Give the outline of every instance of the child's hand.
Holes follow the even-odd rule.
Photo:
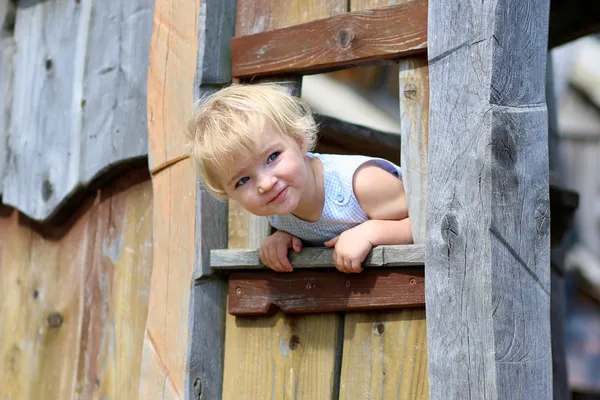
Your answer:
[[[325,247],[334,247],[333,260],[337,269],[342,272],[349,273],[357,273],[362,272],[362,263],[371,250],[373,246],[370,241],[365,238],[365,235],[359,226],[344,232],[340,235],[324,243]]]
[[[259,254],[263,264],[276,271],[281,272],[291,272],[293,269],[288,257],[288,249],[293,248],[295,252],[300,252],[302,248],[302,243],[300,239],[286,232],[281,231],[277,231],[265,239],[261,245]]]

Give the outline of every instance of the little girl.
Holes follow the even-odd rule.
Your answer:
[[[350,273],[362,271],[362,263],[374,245],[413,243],[407,208],[407,203],[399,167],[386,160],[362,156],[330,155],[311,153],[316,143],[317,127],[309,109],[300,99],[286,94],[284,88],[274,84],[256,84],[252,85],[232,85],[200,101],[188,127],[189,147],[204,186],[215,197],[221,199],[231,198],[252,214],[266,216],[277,231],[264,240],[260,248],[260,258],[265,265],[279,272],[293,271],[288,256],[288,248],[300,253],[303,245],[334,247],[333,261],[339,271]]]

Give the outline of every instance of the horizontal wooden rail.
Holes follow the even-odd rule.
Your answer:
[[[315,21],[251,35],[233,38],[231,44],[232,70],[234,78],[246,78],[263,75],[300,74],[326,71],[342,66],[346,67],[378,60],[394,59],[426,51],[427,41],[427,0],[413,0],[399,5],[347,13]]]
[[[317,73],[369,63],[397,59],[427,51],[427,0],[413,0],[399,5],[346,13],[323,19],[279,29],[233,38],[231,42],[232,76],[242,79],[261,76]],[[600,18],[596,12],[582,12],[582,10],[596,10],[600,7],[596,0],[553,1],[550,13],[549,47],[552,48],[591,33],[600,31]]]
[[[424,268],[420,267],[404,268],[368,269],[359,274],[348,274],[335,271],[321,271],[302,270],[289,273],[279,273],[272,271],[245,271],[232,273],[229,278],[229,291],[228,312],[233,315],[270,315],[280,310],[287,313],[342,312],[417,307],[425,306],[424,289]]]
[[[391,267],[424,265],[425,246],[421,244],[413,245],[398,245],[380,246],[374,247],[363,263],[363,267]],[[261,263],[258,250],[211,250],[210,264],[212,269],[221,270],[235,269],[239,270],[260,269],[267,268]],[[333,268],[333,249],[325,248],[305,248],[299,253],[290,252],[290,261],[295,268]]]

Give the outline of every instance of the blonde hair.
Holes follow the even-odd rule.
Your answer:
[[[310,109],[302,100],[286,93],[286,88],[277,84],[265,83],[252,85],[234,84],[201,99],[195,105],[195,111],[188,124],[187,138],[189,151],[205,188],[216,198],[222,199],[227,197],[218,175],[228,175],[235,164],[237,157],[244,152],[254,152],[256,148],[256,134],[262,130],[267,120],[281,134],[295,139],[299,144],[306,146],[307,151],[313,150],[317,139],[317,128]]]

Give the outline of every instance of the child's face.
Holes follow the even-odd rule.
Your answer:
[[[292,138],[280,135],[269,123],[265,123],[263,131],[258,136],[255,154],[243,154],[238,157],[233,174],[229,177],[221,179],[222,184],[228,196],[236,201],[248,211],[254,215],[263,216],[292,213],[298,207],[301,197],[309,181],[309,165],[306,161],[305,150]]]

